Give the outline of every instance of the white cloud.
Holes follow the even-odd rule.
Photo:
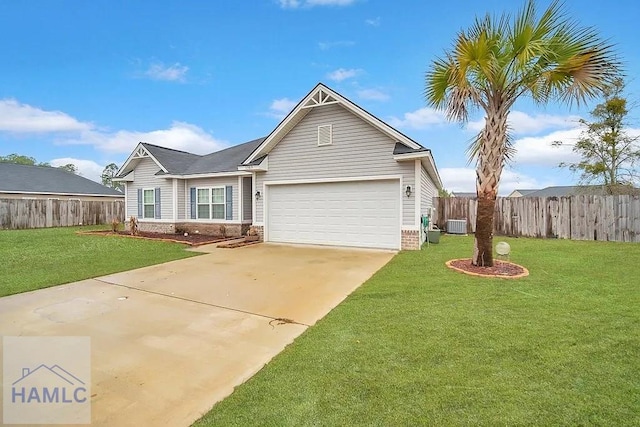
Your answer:
[[[350,69],[340,68],[327,74],[327,78],[334,81],[339,82],[351,78],[355,77],[363,72],[359,69]]]
[[[111,132],[99,128],[90,123],[82,122],[63,112],[57,111],[47,111],[11,100],[0,100],[0,134],[4,132],[18,134],[49,134],[58,145],[91,145],[102,151],[116,153],[129,153],[139,141],[147,142],[200,154],[209,153],[228,146],[227,142],[216,139],[212,135],[196,125],[184,122],[174,121],[169,128],[144,132],[140,131],[122,130]]]
[[[318,6],[347,6],[353,4],[357,0],[278,0],[280,7],[285,8],[311,7]]]
[[[446,115],[443,112],[427,107],[411,112],[405,113],[402,119],[395,117],[391,117],[388,121],[389,124],[395,127],[401,128],[422,129],[435,125],[447,123]]]
[[[205,154],[213,152],[228,146],[227,142],[215,138],[198,126],[184,122],[174,121],[169,128],[145,132],[137,131],[121,130],[113,133],[97,132],[84,133],[76,140],[61,141],[62,144],[75,144],[92,145],[105,152],[118,153],[130,153],[138,142],[145,142],[198,154]]]
[[[68,158],[60,158],[54,159],[49,162],[52,166],[56,167],[63,166],[70,163],[75,165],[78,169],[78,173],[79,175],[97,182],[101,183],[101,176],[104,169],[105,165],[101,165],[91,160],[88,160],[72,158],[66,157]]]
[[[546,131],[554,129],[569,129],[579,127],[580,125],[578,116],[562,116],[542,114],[528,115],[530,114],[515,110],[510,113],[508,122],[513,134],[518,135],[534,135]],[[485,120],[482,118],[475,121],[471,121],[467,123],[466,129],[471,131],[478,132],[484,127]]]
[[[517,151],[514,159],[515,163],[521,164],[556,167],[562,162],[574,162],[579,160],[580,156],[574,153],[572,144],[575,144],[581,133],[581,129],[577,128],[573,129],[556,131],[542,136],[525,137],[518,139],[514,142],[514,147]],[[553,141],[562,141],[565,145],[557,146],[553,145]]]
[[[337,47],[350,47],[355,45],[355,41],[350,41],[346,41],[324,42],[318,42],[318,47],[322,50],[328,50]]]
[[[475,169],[471,168],[441,168],[439,171],[444,186],[448,191],[459,192],[476,192],[476,176]],[[532,177],[512,171],[508,169],[504,169],[501,176],[499,190],[499,194],[503,196],[507,195],[517,188],[543,188],[553,183],[546,183],[542,184]]]
[[[189,66],[184,66],[178,63],[168,66],[166,66],[162,63],[152,63],[144,73],[144,75],[154,80],[184,82],[186,79],[186,75],[189,69]]]
[[[367,100],[381,101],[385,101],[389,99],[389,95],[377,89],[362,89],[357,92],[359,98]]]
[[[93,128],[92,124],[79,121],[65,113],[58,111],[47,111],[26,104],[22,104],[14,99],[5,99],[0,101],[0,132],[23,133],[57,133],[86,131]]]
[[[368,25],[376,27],[380,26],[381,22],[381,17],[378,16],[378,17],[370,19],[366,19],[365,22]]]
[[[286,115],[290,113],[297,104],[297,102],[286,98],[280,98],[282,99],[277,99],[272,102],[269,108],[271,110],[266,114],[272,117],[282,120]]]

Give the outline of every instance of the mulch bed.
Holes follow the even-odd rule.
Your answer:
[[[231,237],[211,236],[199,234],[189,234],[185,236],[182,234],[158,233],[146,232],[139,232],[136,236],[132,236],[130,233],[123,231],[114,232],[110,230],[101,231],[79,232],[77,234],[82,234],[114,236],[115,235],[132,238],[167,241],[186,244],[194,247],[202,245],[237,239],[236,237]]]
[[[476,276],[487,277],[512,278],[521,278],[529,275],[529,271],[524,267],[514,263],[498,260],[494,260],[494,267],[481,267],[472,265],[470,257],[465,259],[457,259],[451,260],[446,263],[447,267],[463,273]]]

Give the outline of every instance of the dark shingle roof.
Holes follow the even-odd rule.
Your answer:
[[[7,163],[0,163],[0,192],[17,192],[26,193],[84,195],[117,196],[123,196],[122,193],[78,175],[63,170],[58,168],[50,167],[23,165]]]
[[[170,174],[176,173],[180,173],[198,160],[201,156],[183,151],[172,149],[146,143],[141,143],[149,152],[154,157],[165,167]]]
[[[554,186],[531,192],[523,195],[525,197],[558,197],[580,195],[602,195],[606,194],[604,187],[599,185],[594,185],[592,186]]]
[[[523,196],[524,196],[537,191],[540,191],[540,189],[517,189],[513,190],[518,192]]]
[[[393,155],[397,155],[413,153],[425,152],[429,152],[430,150],[421,146],[420,147],[419,149],[414,149],[407,146],[397,141],[394,147]]]
[[[207,173],[228,172],[233,172],[238,170],[238,166],[263,142],[265,138],[260,138],[241,144],[207,155],[201,157],[181,173],[186,175]]]
[[[452,195],[459,198],[475,198],[477,197],[477,193],[473,192],[452,192]]]
[[[226,149],[205,155],[198,155],[177,150],[166,148],[151,144],[145,143],[141,143],[150,153],[154,157],[167,169],[168,174],[185,175],[190,175],[225,172],[234,172],[238,170],[238,166],[263,142],[265,138],[260,138],[245,143],[230,147]],[[164,171],[160,171],[155,175],[165,175]]]

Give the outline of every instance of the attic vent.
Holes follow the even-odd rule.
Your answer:
[[[322,126],[318,126],[318,146],[332,145],[332,125],[320,125]]]

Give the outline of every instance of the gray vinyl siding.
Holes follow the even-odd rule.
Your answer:
[[[179,179],[177,189],[178,210],[177,215],[177,219],[182,220],[187,218],[186,204],[188,198],[187,194],[189,190],[187,186],[185,191],[185,180]]]
[[[253,200],[252,187],[252,177],[244,177],[242,183],[243,181],[243,221],[252,221],[252,204]]]
[[[424,167],[421,164],[421,175],[420,179],[421,185],[421,214],[426,214],[429,208],[433,206],[433,198],[438,196],[438,191],[436,186],[432,180],[429,176]]]
[[[264,192],[264,181],[323,179],[387,175],[402,175],[402,185],[404,189],[408,185],[415,186],[415,165],[414,161],[398,162],[393,159],[394,141],[364,121],[338,105],[330,105],[313,108],[301,122],[296,125],[268,155],[268,172],[256,174],[256,190]],[[401,199],[403,204],[403,225],[414,226],[415,199],[403,195]],[[333,125],[333,145],[317,147],[318,125]],[[256,220],[261,223],[264,219],[263,210],[263,198],[256,202]]]
[[[137,190],[141,189],[160,188],[161,202],[161,220],[171,220],[173,212],[173,187],[172,180],[163,179],[155,175],[161,169],[151,158],[145,158],[140,160],[134,171],[135,181],[127,184],[127,202],[126,215],[127,219],[132,216],[138,217],[138,199]]]
[[[233,201],[232,214],[233,221],[239,218],[238,214],[239,200],[239,195],[238,176],[230,176],[232,177],[210,178],[191,179],[187,180],[187,200],[188,202],[190,188],[195,187],[210,187],[231,186],[233,187],[232,198]],[[186,219],[190,219],[190,208],[188,208],[186,212]]]

